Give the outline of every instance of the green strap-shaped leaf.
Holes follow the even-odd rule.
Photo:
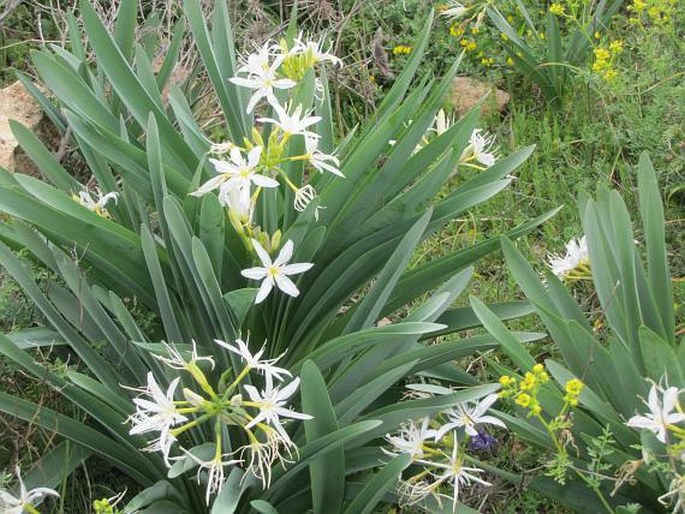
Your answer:
[[[640,212],[644,228],[647,257],[649,286],[657,304],[664,331],[659,334],[671,344],[675,343],[675,328],[672,287],[666,253],[663,203],[661,199],[654,169],[647,154],[643,153],[640,157],[638,168],[638,185]],[[657,327],[651,326],[651,330],[657,330]]]
[[[378,276],[372,287],[366,294],[345,329],[345,333],[350,333],[369,327],[374,323],[413,255],[414,250],[422,238],[432,213],[429,209],[406,234],[390,257]]]
[[[301,374],[302,380],[300,390],[303,412],[313,416],[312,420],[305,421],[304,425],[307,443],[311,442],[330,433],[335,432],[339,427],[333,407],[327,391],[327,385],[316,364],[312,361],[307,361],[303,366]],[[345,481],[345,464],[343,448],[339,447],[326,455],[312,461],[309,466],[313,510],[314,514],[337,513],[341,511],[343,502]]]
[[[407,454],[403,454],[395,457],[386,464],[381,470],[374,474],[364,487],[347,506],[345,510],[345,514],[372,514],[385,493],[391,489],[397,483],[402,471],[411,463],[411,456]]]

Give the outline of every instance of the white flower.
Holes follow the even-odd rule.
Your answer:
[[[495,164],[496,158],[495,154],[496,152],[494,136],[486,134],[481,136],[481,129],[474,129],[470,137],[469,142],[470,143],[464,151],[461,157],[462,162],[475,159],[486,167],[489,167]]]
[[[215,338],[214,342],[234,353],[239,355],[245,363],[248,368],[253,369],[264,374],[267,384],[267,388],[271,388],[273,384],[273,378],[282,383],[285,376],[292,377],[291,373],[286,369],[275,366],[278,361],[284,354],[274,359],[261,359],[266,346],[263,346],[254,356],[250,351],[247,343],[240,339],[235,340],[236,346]]]
[[[37,512],[33,507],[40,504],[45,496],[51,496],[59,497],[59,494],[53,489],[42,487],[37,488],[27,491],[26,487],[21,477],[20,469],[17,465],[15,471],[19,484],[19,496],[17,497],[6,490],[0,490],[0,511],[4,514],[21,514],[25,512]]]
[[[300,188],[295,191],[295,196],[293,204],[294,208],[299,212],[304,211],[309,204],[317,195],[316,191],[311,185],[307,185],[301,188]],[[315,214],[318,221],[318,210]]]
[[[282,63],[284,56],[276,56],[273,62],[269,64],[270,55],[269,43],[266,43],[260,51],[247,57],[247,64],[240,68],[238,72],[247,73],[248,77],[234,77],[229,80],[239,86],[255,90],[248,103],[247,109],[247,113],[251,113],[260,99],[265,98],[274,108],[279,106],[278,102],[274,94],[274,89],[289,89],[295,86],[296,82],[290,79],[284,78],[278,78],[277,71]]]
[[[206,498],[206,504],[209,505],[211,495],[220,491],[225,481],[225,477],[224,468],[234,464],[239,464],[243,462],[242,460],[222,460],[226,455],[219,454],[210,460],[206,461],[199,458],[190,452],[184,449],[185,454],[199,465],[197,476],[198,485],[200,482],[200,476],[203,470],[207,470],[208,474],[207,481]]]
[[[221,143],[211,143],[209,151],[210,153],[218,155],[222,155],[228,153],[232,149],[236,147],[236,145],[230,141],[226,141]]]
[[[115,192],[111,192],[104,194],[99,189],[96,191],[97,199],[94,199],[90,192],[86,190],[79,192],[78,196],[73,197],[82,205],[91,211],[103,217],[108,217],[109,214],[106,208],[106,204],[113,200],[117,205],[119,193]]]
[[[242,276],[255,280],[263,280],[254,303],[261,303],[268,295],[271,291],[274,285],[289,296],[295,297],[299,295],[299,291],[288,275],[303,273],[313,267],[314,263],[303,263],[287,264],[292,256],[293,250],[293,244],[292,240],[288,240],[283,246],[276,259],[272,262],[271,258],[264,248],[254,238],[252,242],[263,267],[255,267],[247,269],[241,271]]]
[[[679,412],[673,412],[678,404],[678,398],[681,390],[675,387],[669,387],[664,389],[653,383],[648,396],[648,401],[644,402],[648,407],[650,412],[645,415],[636,415],[629,419],[626,425],[638,429],[646,429],[654,433],[659,441],[666,443],[668,427],[676,424],[685,421],[685,413]],[[658,398],[661,393],[662,399]]]
[[[149,397],[149,399],[139,397],[133,399],[137,411],[127,419],[134,425],[128,433],[134,435],[159,431],[159,437],[150,444],[146,451],[162,451],[165,461],[169,466],[169,452],[176,439],[170,432],[172,427],[189,419],[178,412],[174,400],[175,391],[180,379],[179,376],[171,382],[165,394],[156,382],[153,373],[149,372],[147,378],[148,385],[146,389],[134,389]]]
[[[685,512],[685,476],[678,475],[670,483],[668,492],[658,497],[658,501],[665,507],[672,507],[669,509],[671,513]]]
[[[252,218],[253,212],[253,208],[250,189],[249,187],[240,187],[228,182],[221,184],[218,198],[219,202],[222,206],[230,209],[236,213],[241,219],[249,222]]]
[[[460,3],[455,1],[451,1],[449,5],[440,11],[440,15],[450,19],[457,19],[463,16],[469,9]]]
[[[294,419],[305,420],[313,419],[311,415],[296,412],[286,407],[287,401],[296,391],[300,382],[299,378],[296,378],[282,389],[275,387],[268,387],[260,393],[254,386],[248,385],[244,386],[254,407],[259,408],[259,413],[244,427],[248,429],[263,422],[272,426],[286,445],[293,445],[281,422],[281,417]]]
[[[429,428],[430,419],[427,417],[421,421],[420,427],[416,422],[412,421],[402,426],[397,436],[393,436],[386,434],[385,439],[394,447],[395,452],[387,451],[385,452],[394,455],[404,453],[411,455],[412,460],[423,457],[424,453],[423,449],[424,443],[428,438],[434,437],[436,431]]]
[[[492,416],[484,415],[489,408],[498,400],[498,394],[490,394],[474,406],[471,405],[467,402],[459,404],[453,409],[446,411],[446,414],[450,421],[436,431],[435,438],[436,441],[440,440],[448,431],[455,428],[464,427],[466,434],[473,437],[478,435],[476,428],[476,424],[490,424],[500,426],[506,428],[506,425],[500,420]]]
[[[434,128],[431,129],[439,136],[446,132],[455,122],[453,118],[448,116],[444,110],[445,109],[440,109],[435,117]]]
[[[580,267],[589,265],[589,254],[585,235],[579,239],[572,238],[566,245],[566,253],[563,257],[557,254],[549,254],[549,264],[553,273],[558,277],[563,278],[573,271]]]
[[[274,109],[278,116],[278,120],[271,118],[260,118],[256,121],[263,123],[272,123],[279,127],[286,135],[290,136],[299,134],[311,137],[318,137],[317,134],[307,130],[308,127],[320,121],[322,117],[316,116],[308,116],[312,113],[303,113],[303,109],[302,105],[298,105],[290,116],[286,110],[288,109],[275,104]]]
[[[294,55],[303,54],[314,64],[322,62],[330,62],[335,65],[342,67],[342,60],[330,52],[332,45],[329,47],[328,51],[323,51],[323,38],[319,41],[303,41],[302,33],[300,33],[295,44],[289,53]]]
[[[472,482],[476,482],[490,487],[490,484],[474,474],[483,472],[483,469],[463,466],[464,456],[458,453],[458,444],[455,432],[452,453],[447,462],[425,461],[418,462],[443,470],[441,475],[431,472],[431,475],[436,479],[432,486],[435,489],[446,482],[450,483],[453,489],[452,500],[453,513],[456,511],[460,486],[468,485]]]
[[[325,154],[318,149],[319,137],[310,137],[305,137],[306,155],[307,161],[316,169],[320,172],[327,171],[336,175],[344,178],[343,173],[339,169],[340,161],[334,154]]]
[[[196,191],[190,194],[193,196],[201,196],[215,189],[221,187],[225,183],[230,184],[230,187],[243,188],[247,188],[249,196],[249,189],[252,184],[262,187],[278,187],[278,182],[273,179],[257,173],[256,168],[258,167],[263,149],[261,146],[256,146],[249,151],[246,160],[239,148],[235,147],[230,150],[230,161],[213,159],[209,159],[217,171],[218,175],[205,183]]]
[[[155,354],[151,355],[164,363],[173,369],[186,370],[190,365],[200,361],[206,361],[210,363],[213,370],[215,364],[214,359],[209,356],[198,356],[196,343],[193,339],[190,360],[187,360],[176,348],[176,347],[165,342],[162,343],[170,357],[165,357]]]

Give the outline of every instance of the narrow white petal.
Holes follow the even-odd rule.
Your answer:
[[[270,277],[266,277],[262,283],[255,299],[255,304],[259,304],[268,296],[271,291],[273,287],[273,283]]]
[[[312,263],[294,263],[281,267],[281,272],[285,275],[290,275],[302,273],[307,271],[315,265]]]
[[[289,239],[285,243],[279,253],[274,263],[275,266],[279,267],[288,262],[292,256],[293,252],[294,245],[293,241]]]
[[[272,261],[268,253],[256,239],[251,239],[252,243],[255,250],[264,268],[268,268],[272,265]]]
[[[275,278],[277,287],[282,291],[288,295],[296,298],[299,294],[299,290],[292,281],[286,276],[282,274],[278,274]]]
[[[261,280],[267,276],[267,272],[265,268],[259,267],[252,267],[254,268],[249,268],[241,271],[241,275],[247,278],[255,280]]]

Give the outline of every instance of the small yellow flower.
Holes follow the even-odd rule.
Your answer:
[[[537,403],[531,407],[531,412],[535,415],[537,415],[541,413],[541,406]]]
[[[455,37],[461,37],[464,33],[464,28],[456,24],[453,24],[450,28],[450,35],[454,36]]]
[[[471,34],[476,35],[479,33],[479,28],[476,26],[472,26],[470,30]]]
[[[601,38],[601,35],[599,31],[596,31],[594,34],[594,38],[598,40]]]
[[[511,57],[507,57],[506,62],[506,63],[508,66],[512,66],[514,65],[514,61]]]
[[[499,379],[499,383],[504,387],[506,387],[511,384],[513,379],[510,376],[506,375],[502,375]]]
[[[545,32],[540,32],[538,36],[540,40],[545,40],[546,36]]]
[[[575,378],[566,382],[565,388],[566,392],[570,395],[576,396],[580,395],[584,385],[582,381],[576,378]]]
[[[533,373],[540,374],[538,373],[544,372],[544,367],[542,364],[538,363],[539,364],[535,364],[532,369],[533,371]]]
[[[624,44],[622,40],[615,40],[610,43],[609,48],[612,54],[618,54],[622,52],[624,48]]]
[[[618,73],[615,69],[611,68],[606,71],[603,76],[606,81],[611,81],[615,79],[618,75]]]
[[[525,408],[527,408],[530,404],[532,399],[531,396],[525,393],[521,393],[516,397],[515,402],[517,404]]]
[[[513,23],[514,19],[512,15],[508,15],[507,18],[506,18],[509,23]]]
[[[500,38],[504,41],[508,41],[509,39],[509,38],[505,33],[501,33],[500,36]]]
[[[402,45],[398,45],[393,48],[392,52],[394,56],[410,54],[411,50],[411,46]]]
[[[549,11],[552,14],[558,16],[563,16],[565,13],[565,6],[558,2],[555,2],[550,6]]]

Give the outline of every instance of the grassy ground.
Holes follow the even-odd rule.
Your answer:
[[[626,41],[617,79],[609,85],[597,80],[586,71],[579,74],[560,107],[548,106],[534,87],[506,64],[506,56],[498,50],[497,34],[467,34],[478,40],[479,50],[469,53],[464,60],[463,73],[490,80],[513,95],[504,113],[484,120],[489,130],[496,134],[503,154],[532,143],[538,147],[510,188],[462,219],[456,220],[439,237],[425,244],[421,251],[435,256],[446,247],[466,245],[509,228],[562,204],[564,209],[534,234],[518,243],[523,252],[539,269],[543,269],[548,252],[562,252],[566,240],[582,233],[574,201],[579,193],[603,184],[620,189],[635,211],[635,166],[640,153],[648,150],[658,171],[667,206],[667,235],[673,273],[677,278],[685,275],[683,254],[685,210],[685,76],[682,71],[685,43],[682,24],[685,8],[682,4],[671,28],[648,27],[638,30],[625,23],[626,11],[611,30],[611,37]],[[337,78],[338,106],[349,126],[368,115],[407,57],[392,55],[393,46],[411,44],[431,3],[418,0],[396,0],[380,2],[341,2],[343,17],[337,16],[334,2],[302,2],[306,9],[303,17],[314,29],[339,28],[336,48],[349,66]],[[8,71],[12,66],[26,68],[26,52],[37,35],[23,6],[1,28],[0,82],[12,81]],[[31,432],[30,426],[0,416],[4,428],[0,441],[0,468],[22,457],[31,461],[51,442],[49,434]],[[487,512],[561,512],[559,507],[534,493],[502,484],[491,491],[484,502],[474,496],[470,504]],[[507,301],[521,296],[497,254],[479,262],[470,292],[488,302]],[[33,308],[12,281],[0,275],[0,330],[4,332],[25,328],[37,322]],[[422,73],[441,74],[461,51],[460,38],[450,33],[450,24],[438,19]],[[263,11],[241,12],[238,23],[242,35],[269,34],[287,14],[278,11],[278,2],[262,2]],[[503,437],[493,464],[517,471],[534,468],[540,456],[516,441]],[[38,384],[0,360],[1,390],[18,392],[35,401],[48,401]],[[71,493],[78,511],[92,499],[109,495],[106,486],[93,490],[89,486]],[[376,40],[387,50],[389,73],[382,73],[372,51]],[[528,330],[540,329],[535,319],[518,321],[517,328]],[[89,476],[81,471],[86,483],[107,483],[111,476]],[[678,301],[685,299],[684,281],[675,282]],[[482,58],[493,58],[495,63],[483,64]],[[543,353],[549,351],[543,342],[538,349]],[[21,455],[26,442],[31,452]]]

